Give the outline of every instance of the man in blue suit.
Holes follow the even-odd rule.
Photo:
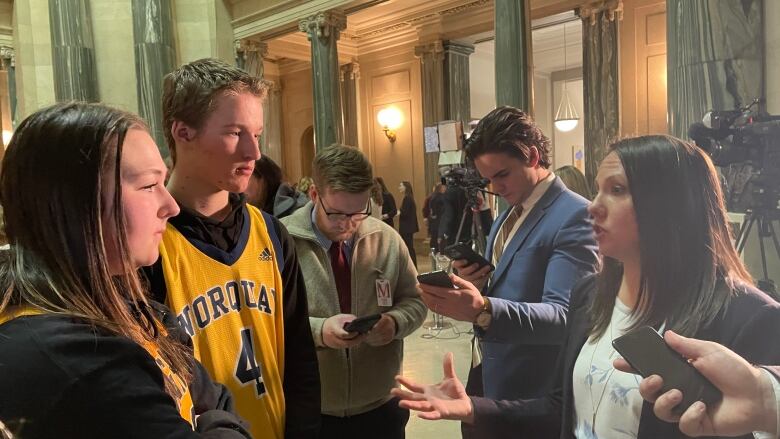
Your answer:
[[[496,267],[494,272],[462,260],[452,262],[460,276],[452,276],[457,289],[447,289],[421,284],[422,298],[431,310],[458,320],[473,322],[476,335],[473,360],[467,387],[467,393],[495,399],[539,398],[549,389],[555,364],[564,334],[570,291],[577,281],[596,270],[597,249],[587,211],[588,201],[568,189],[550,170],[550,142],[527,113],[512,107],[499,107],[480,120],[468,142],[465,152],[482,176],[490,180],[493,190],[511,206],[495,220],[488,238],[486,256]],[[464,428],[464,437],[479,435]]]

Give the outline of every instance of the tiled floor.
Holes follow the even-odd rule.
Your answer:
[[[472,324],[464,322],[455,322],[450,319],[444,320],[448,328],[441,330],[431,330],[424,327],[433,321],[430,311],[425,325],[405,339],[404,366],[403,374],[422,383],[435,383],[442,379],[442,362],[444,355],[448,352],[453,352],[456,370],[459,377],[465,382],[470,366],[471,349],[470,344],[472,336],[471,332]],[[455,439],[461,437],[459,423],[452,421],[429,421],[421,419],[412,413],[406,430],[408,439]],[[430,271],[431,263],[426,246],[422,241],[417,241],[415,246],[418,255],[418,272]]]

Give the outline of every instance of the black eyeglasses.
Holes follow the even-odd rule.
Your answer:
[[[370,202],[369,202],[365,211],[361,212],[351,213],[347,213],[329,212],[323,203],[321,195],[318,200],[324,212],[329,220],[336,222],[342,221],[350,219],[356,221],[360,221],[365,219],[371,215],[371,206]]]

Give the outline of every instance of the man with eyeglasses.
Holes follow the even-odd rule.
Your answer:
[[[318,355],[322,395],[322,422],[321,437],[362,438],[368,431],[373,438],[403,438],[409,412],[398,407],[398,400],[388,393],[396,385],[394,377],[400,372],[403,353],[403,339],[422,324],[427,311],[416,290],[416,272],[406,247],[398,234],[390,227],[371,215],[369,199],[373,181],[371,164],[357,148],[341,145],[333,145],[315,155],[312,168],[314,184],[310,190],[311,202],[282,220],[294,240],[307,291],[310,324]],[[379,321],[366,333],[348,332],[343,326],[359,317],[364,317],[381,313]]]

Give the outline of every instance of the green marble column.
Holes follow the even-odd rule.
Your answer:
[[[722,0],[667,0],[667,79],[668,113],[670,134],[685,138],[690,124],[700,121],[705,112],[711,109],[726,110],[750,103],[755,98],[765,96],[765,82],[763,66],[764,54],[763,17],[763,0],[728,1]]]
[[[153,136],[163,156],[168,157],[169,153],[164,134],[162,110],[163,77],[174,69],[176,53],[173,29],[173,15],[170,2],[166,0],[132,0],[133,33],[135,54],[135,65],[138,81],[136,85],[137,92],[139,113],[148,123]]]
[[[55,97],[57,101],[77,100],[84,101],[99,101],[94,46],[88,0],[49,0],[49,6],[53,69]]]
[[[357,96],[357,83],[360,72],[358,62],[353,62],[340,67],[341,88],[341,94],[343,109],[344,133],[344,144],[358,147],[358,119]]]
[[[459,120],[463,122],[464,130],[468,129],[468,124],[471,119],[470,106],[469,56],[474,52],[474,45],[451,41],[446,41],[443,43],[444,55],[444,91],[446,107],[445,115],[447,119],[454,120]]]
[[[528,112],[533,112],[533,71],[530,14],[530,0],[495,0],[495,74],[496,100],[497,106],[507,105],[516,107]]]
[[[340,32],[346,28],[346,17],[343,12],[335,10],[315,14],[299,22],[299,30],[306,33],[311,44],[311,49],[314,99],[314,124],[316,149],[320,150],[334,143],[343,143],[343,127],[337,46]]]
[[[585,174],[587,182],[594,182],[600,162],[606,154],[608,143],[619,135],[619,90],[618,57],[618,24],[614,13],[609,11],[599,11],[590,16],[583,16],[582,24],[583,40],[583,60],[584,130]]]
[[[415,55],[420,59],[421,73],[422,105],[423,127],[434,126],[440,121],[447,119],[445,111],[446,106],[444,90],[444,49],[441,41],[415,47]],[[438,164],[439,152],[429,153],[425,152],[424,159],[426,194],[440,178]]]

